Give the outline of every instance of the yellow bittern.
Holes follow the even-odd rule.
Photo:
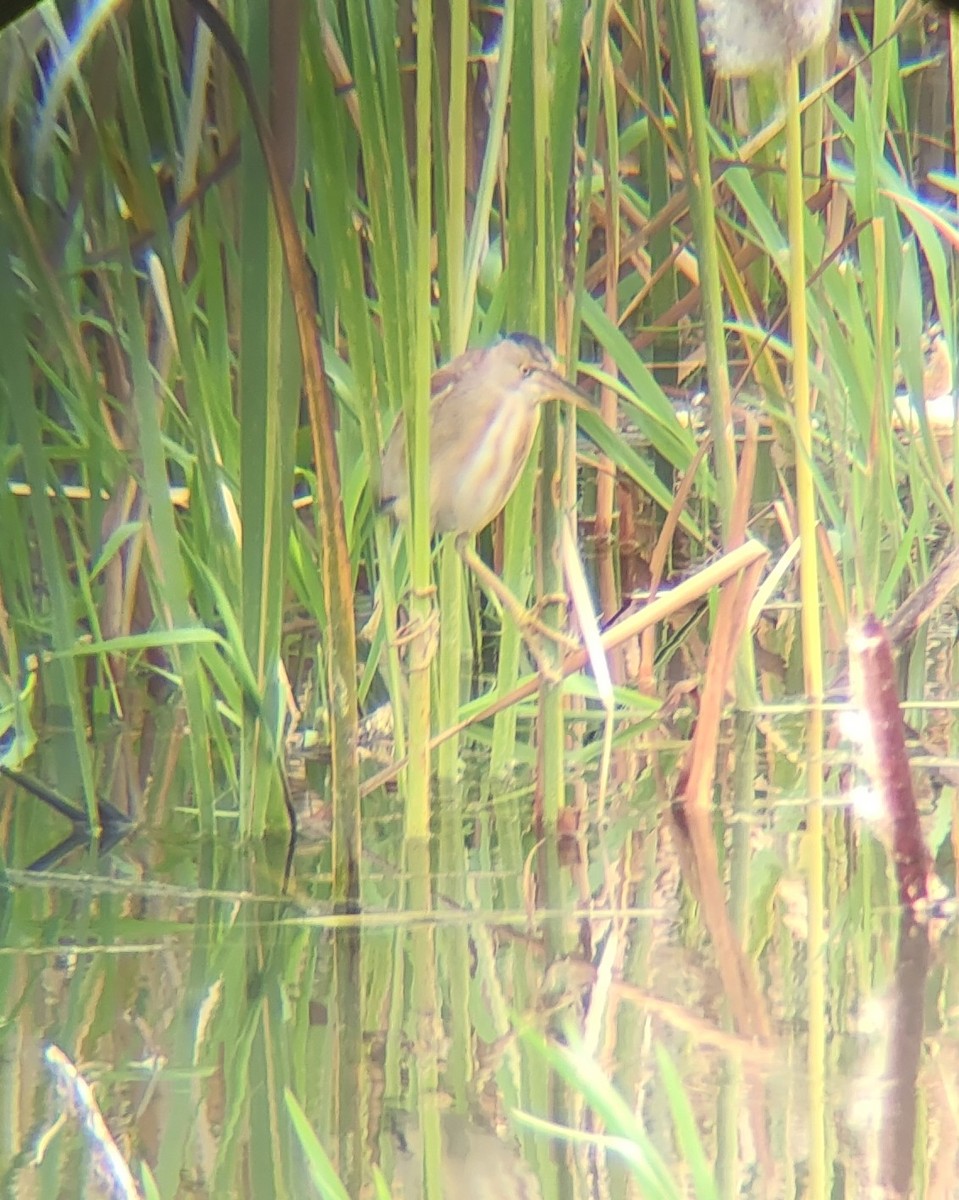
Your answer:
[[[485,349],[469,350],[435,372],[431,380],[430,427],[430,526],[436,533],[455,533],[457,550],[481,581],[519,618],[525,610],[469,546],[469,536],[480,531],[499,514],[515,488],[530,453],[539,422],[541,404],[553,398],[592,408],[592,401],[559,374],[552,352],[532,335],[515,332]],[[400,520],[408,519],[410,511],[405,420],[400,412],[392,428],[382,457],[380,503]]]

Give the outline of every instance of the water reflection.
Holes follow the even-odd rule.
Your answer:
[[[441,1117],[441,1194],[445,1197],[458,1197],[464,1200],[539,1200],[542,1194],[536,1177],[513,1141],[504,1139],[461,1114],[445,1113]],[[417,1126],[397,1124],[393,1134],[396,1145],[393,1196],[407,1200],[425,1196],[423,1138]]]
[[[921,1060],[925,1030],[925,999],[930,961],[929,930],[907,910],[900,925],[893,976],[887,994],[876,996],[866,1008],[872,1014],[871,1029],[864,1020],[861,1031],[868,1032],[869,1047],[860,1064],[860,1073],[851,1090],[850,1124],[871,1152],[868,1159],[870,1169],[868,1183],[886,1196],[908,1196],[913,1175]]]
[[[42,876],[22,870],[62,833],[62,822],[5,783],[0,787],[9,878],[0,898],[4,1129],[2,1172],[9,1194],[49,1197],[102,1196],[87,1131],[64,1107],[43,1058],[49,1044],[60,1046],[94,1090],[104,1121],[144,1195],[149,1181],[160,1196],[304,1196],[325,1194],[289,1111],[293,1096],[350,1197],[372,1195],[379,1176],[392,1194],[449,1196],[628,1197],[656,1194],[643,1172],[653,1172],[663,1195],[704,1195],[690,1146],[698,1142],[715,1195],[802,1195],[813,1170],[814,1124],[826,1130],[821,1164],[834,1195],[906,1195],[911,1177],[953,1178],[957,1165],[949,1092],[935,1063],[949,1058],[955,1023],[949,969],[957,948],[954,928],[937,929],[935,938],[901,918],[885,851],[836,803],[825,810],[827,935],[823,1057],[810,1060],[809,952],[802,898],[807,836],[801,774],[766,736],[758,749],[740,738],[729,743],[733,774],[720,780],[723,802],[696,833],[699,848],[673,825],[658,781],[673,770],[667,758],[611,801],[602,829],[585,821],[563,846],[537,840],[521,793],[485,802],[476,785],[444,800],[431,846],[405,849],[395,796],[371,795],[365,813],[362,914],[347,918],[331,912],[330,854],[323,839],[300,851],[290,894],[280,893],[285,845],[264,845],[242,854],[223,837],[210,844],[190,840],[191,820],[164,840],[140,832],[106,854],[84,849]],[[587,1088],[589,1069],[615,1086],[620,1102]],[[870,1031],[862,1017],[878,995],[887,1004],[880,1026]],[[630,1138],[612,1134],[619,1118],[634,1123]],[[762,800],[756,799],[757,762],[764,765]]]

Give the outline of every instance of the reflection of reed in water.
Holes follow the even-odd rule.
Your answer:
[[[536,1178],[514,1144],[500,1138],[461,1114],[445,1113],[441,1116],[442,1132],[442,1198],[449,1200],[539,1200],[542,1194]],[[394,1155],[395,1170],[391,1194],[395,1200],[420,1200],[424,1195],[422,1138],[411,1117],[399,1116],[394,1129],[396,1147]]]

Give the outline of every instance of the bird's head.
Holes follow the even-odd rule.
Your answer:
[[[538,338],[526,333],[514,333],[495,343],[486,350],[479,371],[486,375],[486,383],[503,394],[532,407],[551,399],[559,399],[584,407],[593,407],[592,400],[559,373],[554,355]]]

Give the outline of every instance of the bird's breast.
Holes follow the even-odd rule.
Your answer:
[[[454,473],[444,479],[435,470],[433,476],[433,492],[435,527],[439,532],[475,533],[486,527],[503,508],[515,488],[531,449],[539,423],[539,407],[519,403],[498,406],[459,459]]]

